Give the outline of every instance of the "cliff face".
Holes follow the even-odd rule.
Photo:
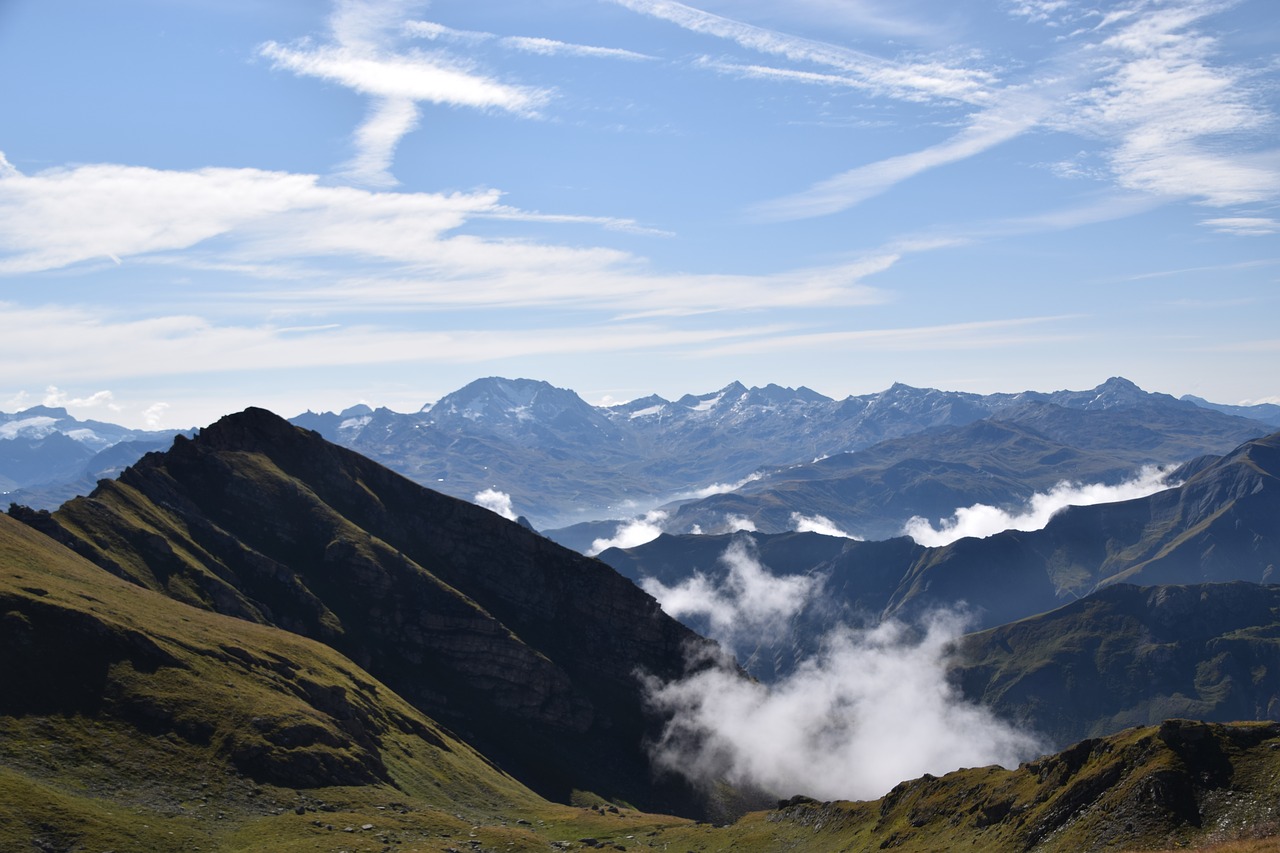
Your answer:
[[[669,679],[683,673],[688,647],[712,646],[662,613],[654,600],[605,565],[578,555],[484,509],[435,493],[262,410],[251,409],[220,421],[162,454],[150,454],[114,481],[103,481],[90,497],[73,500],[51,515],[20,513],[29,522],[115,574],[190,604],[309,636],[336,648],[540,793],[564,801],[578,788],[650,809],[688,813],[693,798],[676,780],[653,782],[642,744],[660,722],[645,716],[637,671]]]

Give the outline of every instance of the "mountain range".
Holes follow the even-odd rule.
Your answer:
[[[939,547],[927,548],[906,537],[864,542],[814,533],[691,535],[664,535],[637,547],[605,550],[599,558],[640,583],[650,579],[672,588],[699,574],[715,587],[724,585],[732,567],[723,557],[735,543],[744,543],[766,568],[779,575],[819,578],[821,591],[794,619],[791,632],[779,643],[766,636],[751,658],[761,663],[753,672],[766,679],[810,657],[831,625],[843,621],[878,623],[891,618],[911,620],[936,609],[964,605],[974,627],[989,628],[1046,612],[1118,583],[1150,585],[1242,581],[1258,584],[1273,583],[1280,559],[1280,433],[1247,442],[1224,456],[1197,460],[1174,473],[1181,485],[1128,501],[1064,508],[1037,531],[1008,530],[985,538],[966,537]],[[704,630],[709,626],[695,618],[689,624]]]
[[[1178,464],[1207,453],[1221,453],[1280,426],[1276,413],[1260,406],[1255,414],[1272,422],[1220,412],[1142,389],[1116,377],[1089,391],[981,395],[896,385],[879,393],[834,400],[806,388],[746,387],[737,381],[714,393],[684,396],[674,402],[653,396],[610,407],[591,406],[573,392],[535,380],[491,378],[476,381],[414,414],[359,406],[340,413],[306,413],[291,420],[428,486],[467,500],[487,488],[510,494],[515,511],[545,530],[598,519],[625,519],[656,506],[749,486],[756,492],[787,481],[789,469],[865,449],[890,439],[997,418],[1034,431],[1055,450],[1091,458],[1086,466],[1052,465],[993,494],[993,498],[1027,495],[1053,476],[1123,478],[1144,464]],[[868,518],[866,536],[883,529],[885,520]]]
[[[646,849],[761,850],[902,849],[1091,850],[1191,845],[1272,832],[1280,763],[1275,643],[1280,634],[1276,588],[1262,584],[1273,562],[1278,436],[1252,441],[1176,472],[1183,485],[1133,502],[1067,510],[1041,530],[926,549],[905,538],[868,543],[810,533],[757,534],[755,555],[777,573],[824,573],[824,595],[839,611],[906,617],[968,589],[990,629],[958,640],[951,668],[958,689],[1012,720],[1035,724],[1055,743],[1080,735],[1090,738],[1012,769],[986,766],[909,780],[868,802],[817,802],[800,791],[759,791],[656,773],[648,749],[672,712],[650,702],[645,683],[685,679],[713,667],[744,685],[750,681],[716,646],[664,614],[654,599],[610,568],[481,508],[436,492],[262,410],[250,409],[175,441],[52,512],[14,506],[0,521],[0,725],[0,848],[20,850]],[[718,554],[734,537],[681,535],[606,557],[638,567],[649,552]],[[1208,723],[1162,719],[1165,713],[1256,722]],[[691,563],[669,564],[665,577],[677,584]],[[787,798],[746,814],[765,794]]]

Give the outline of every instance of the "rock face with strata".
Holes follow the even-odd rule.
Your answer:
[[[14,512],[116,575],[190,604],[309,636],[337,649],[537,791],[563,801],[580,789],[649,809],[687,813],[696,799],[676,779],[654,781],[642,744],[662,722],[647,715],[637,672],[668,679],[682,675],[690,647],[716,648],[662,613],[653,599],[605,565],[576,554],[486,510],[431,491],[261,409],[228,416],[165,453],[149,454],[119,477],[52,513]]]

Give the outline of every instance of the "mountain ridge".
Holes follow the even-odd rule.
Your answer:
[[[690,647],[715,657],[716,648],[661,613],[652,598],[607,568],[479,507],[429,490],[261,409],[222,418],[192,439],[179,438],[168,452],[149,454],[114,480],[52,513],[10,512],[115,574],[198,607],[281,628],[330,644],[497,760],[533,789],[566,803],[574,787],[672,812],[698,802],[678,780],[652,782],[641,742],[661,721],[645,715],[636,669],[667,680],[683,674]]]

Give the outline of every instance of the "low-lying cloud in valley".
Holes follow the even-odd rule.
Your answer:
[[[620,523],[612,537],[595,539],[585,553],[589,556],[595,556],[610,548],[629,548],[639,546],[655,539],[663,533],[663,524],[668,520],[668,514],[661,510],[653,510],[628,522]]]
[[[652,677],[645,683],[650,704],[671,718],[652,751],[657,764],[708,786],[719,780],[760,789],[780,797],[801,793],[826,800],[878,798],[903,779],[993,763],[1012,766],[1044,751],[1038,737],[1000,720],[982,706],[966,701],[946,676],[954,644],[967,623],[963,613],[937,611],[916,627],[892,620],[864,630],[842,625],[828,632],[813,655],[770,685],[743,678],[738,670],[719,661],[682,680],[664,683]],[[745,541],[737,540],[721,557],[728,572],[720,582],[700,572],[672,587],[651,578],[641,583],[671,616],[705,623],[707,633],[739,655],[759,643],[785,643],[793,622],[809,608],[820,607],[826,578],[820,575],[776,576],[763,566]]]
[[[706,634],[738,653],[745,651],[741,646],[780,639],[785,635],[789,622],[807,606],[821,587],[824,579],[817,575],[778,576],[771,573],[760,563],[743,539],[733,541],[719,560],[729,570],[721,581],[698,571],[680,583],[669,586],[652,577],[641,580],[641,587],[656,598],[669,615],[682,620],[695,619],[706,622]]]
[[[846,532],[830,519],[825,516],[818,514],[811,516],[806,516],[798,512],[791,512],[790,519],[792,529],[798,532],[812,532],[830,536],[860,540],[863,538]]]
[[[1069,506],[1084,506],[1140,498],[1171,487],[1165,480],[1166,471],[1149,465],[1131,480],[1115,485],[1061,482],[1048,492],[1034,494],[1021,510],[1008,510],[984,504],[977,504],[957,509],[952,517],[945,519],[936,527],[927,519],[917,516],[909,519],[902,532],[913,538],[918,544],[928,547],[939,547],[966,537],[984,538],[1006,530],[1032,531],[1042,529],[1055,514]]]
[[[828,635],[820,653],[802,664],[793,674],[769,686],[745,679],[725,667],[714,667],[674,683],[648,682],[649,698],[653,706],[672,717],[652,752],[658,765],[708,785],[718,780],[757,787],[780,797],[801,793],[823,799],[869,799],[881,796],[901,781],[927,773],[942,774],[965,766],[1015,765],[1044,751],[1041,742],[1033,735],[1000,720],[984,708],[965,700],[946,678],[950,650],[965,622],[954,614],[936,614],[918,631],[893,621],[865,631],[842,628]]]
[[[500,515],[509,520],[514,521],[518,518],[514,510],[510,494],[491,488],[477,493],[473,499],[474,503]]]

